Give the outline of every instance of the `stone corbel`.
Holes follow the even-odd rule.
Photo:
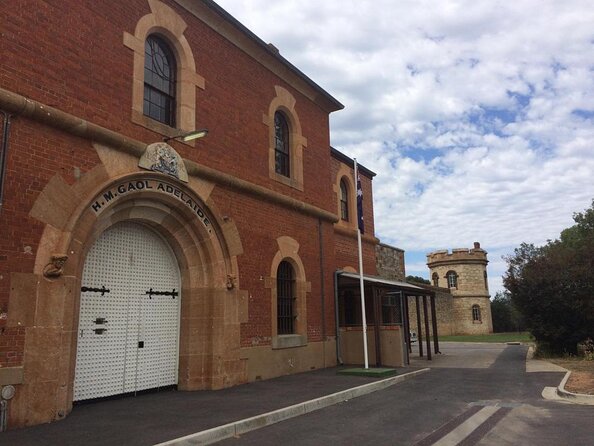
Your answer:
[[[47,278],[56,278],[62,275],[65,264],[69,257],[65,254],[55,254],[51,256],[51,261],[44,267],[43,274]]]
[[[235,288],[235,281],[236,277],[232,275],[227,275],[226,286],[226,288],[229,290],[233,290],[231,289]]]

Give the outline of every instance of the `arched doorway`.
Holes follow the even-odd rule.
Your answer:
[[[179,266],[171,249],[163,238],[149,227],[139,223],[127,221],[115,224],[102,233],[89,251],[84,266],[82,277],[77,349],[73,400],[78,401],[178,384],[178,363],[181,287]]]

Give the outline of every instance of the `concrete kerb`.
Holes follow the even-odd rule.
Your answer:
[[[564,399],[577,404],[594,405],[594,395],[580,394],[570,392],[565,390],[565,386],[571,374],[571,371],[568,371],[565,375],[559,386],[557,387],[556,392],[558,396]]]
[[[317,410],[375,392],[429,371],[429,367],[419,370],[369,383],[297,404],[213,428],[161,443],[154,446],[182,446],[207,445],[235,436],[242,434]]]
[[[580,394],[570,392],[565,390],[565,386],[571,374],[568,370],[543,360],[534,360],[534,347],[530,346],[527,353],[526,364],[526,372],[537,371],[543,372],[552,371],[564,371],[566,372],[559,386],[555,387],[544,387],[542,394],[543,398],[549,400],[553,400],[585,405],[594,405],[594,395]],[[545,367],[535,367],[534,365],[530,366],[530,364],[538,363],[546,365]]]

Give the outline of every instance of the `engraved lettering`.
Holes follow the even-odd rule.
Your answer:
[[[104,198],[106,203],[107,203],[114,198],[114,196],[111,190],[109,191],[108,191],[103,194],[103,198]]]

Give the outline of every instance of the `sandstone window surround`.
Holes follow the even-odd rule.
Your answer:
[[[269,105],[268,114],[263,115],[263,122],[269,129],[269,177],[274,180],[301,191],[304,191],[303,178],[303,150],[307,145],[307,140],[302,134],[302,128],[297,114],[295,109],[296,101],[290,92],[284,88],[279,86],[275,86],[275,96]],[[288,136],[287,146],[288,158],[288,165],[286,171],[277,169],[279,155],[277,155],[277,118],[282,117],[286,124]]]
[[[277,239],[278,250],[272,261],[270,277],[265,281],[265,287],[270,289],[271,302],[272,348],[277,349],[298,347],[307,345],[307,316],[306,297],[311,291],[311,283],[306,280],[305,271],[302,261],[298,253],[300,244],[294,239],[288,236],[282,236]],[[293,322],[292,333],[283,334],[283,329],[279,325],[279,281],[279,270],[282,264],[288,264],[292,270],[292,281],[293,303],[292,307],[293,315]]]
[[[341,163],[333,187],[337,200],[337,213],[340,217],[336,225],[344,228],[357,229],[357,218],[350,218],[352,211],[356,210],[356,189],[353,177],[353,169]],[[346,218],[345,220],[344,209],[346,207]]]
[[[205,81],[203,77],[197,74],[194,57],[188,41],[184,35],[187,25],[183,19],[171,8],[158,0],[148,0],[151,13],[144,16],[137,23],[134,34],[123,32],[123,44],[134,52],[132,98],[132,114],[131,118],[133,122],[168,137],[173,137],[196,129],[196,88],[205,89]],[[175,126],[171,126],[145,115],[144,111],[145,71],[145,41],[151,36],[155,36],[163,40],[171,48],[177,69],[175,76]],[[187,144],[194,145],[193,141]]]
[[[432,275],[432,278],[433,286],[438,287],[439,285],[439,277],[438,273],[434,272]]]

